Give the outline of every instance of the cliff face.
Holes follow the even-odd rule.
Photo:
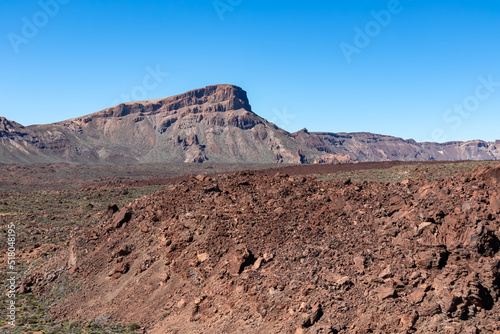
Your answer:
[[[315,140],[319,139],[326,148],[326,151],[338,154],[351,156],[355,161],[386,161],[390,160],[413,161],[442,160],[496,160],[500,158],[500,146],[498,142],[494,143],[490,143],[478,140],[466,142],[432,143],[419,143],[413,140],[405,140],[401,138],[367,133],[314,133]]]
[[[238,87],[230,85],[217,85],[191,91],[177,96],[161,99],[124,103],[86,116],[52,124],[23,127],[15,123],[4,120],[0,131],[1,162],[10,163],[21,163],[63,161],[90,163],[109,162],[121,163],[142,162],[189,162],[200,163],[208,160],[215,162],[268,162],[301,163],[301,158],[297,153],[300,147],[287,132],[280,129],[253,113],[245,91]],[[16,132],[1,131],[2,128],[16,128]],[[307,154],[314,154],[315,149],[309,149]]]
[[[24,129],[24,127],[16,122],[10,121],[3,117],[0,117],[0,137],[9,137],[10,134],[13,134],[18,132],[23,129]]]
[[[53,124],[24,126],[0,117],[0,162],[10,163],[65,162],[95,163],[109,162],[118,163],[149,162],[186,162],[201,163],[205,161],[219,162],[308,163],[341,163],[357,161],[498,159],[500,155],[499,144],[479,141],[463,143],[457,142],[442,144],[408,141],[398,138],[367,133],[309,133],[306,129],[291,134],[266,121],[253,112],[245,91],[233,85],[214,85],[167,98],[125,103],[85,116]]]

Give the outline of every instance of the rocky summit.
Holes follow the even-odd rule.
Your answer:
[[[136,163],[171,162],[202,163],[206,161],[217,163],[251,162],[264,163],[335,163],[400,160],[405,161],[446,160],[495,160],[500,158],[500,142],[489,143],[483,141],[438,143],[419,143],[399,138],[368,133],[314,133],[306,130],[290,133],[267,121],[253,112],[245,91],[233,85],[215,85],[195,90],[169,98],[124,103],[86,116],[52,124],[24,126],[0,117],[0,163],[44,163],[65,162],[88,163]]]
[[[49,312],[56,318],[69,321],[81,319],[100,319],[103,315],[124,323],[137,322],[151,333],[500,333],[500,208],[499,167],[460,173],[444,179],[430,180],[423,176],[394,183],[321,181],[308,176],[291,176],[281,173],[268,177],[244,171],[216,176],[198,175],[122,206],[112,205],[103,211],[99,222],[89,229],[76,233],[66,247],[62,247],[40,267],[33,266],[21,283],[21,293],[32,291],[55,300]]]
[[[207,161],[220,163],[229,162],[281,162],[300,163],[303,158],[300,147],[287,132],[280,129],[253,113],[245,91],[238,87],[230,85],[217,85],[191,91],[174,97],[121,104],[87,116],[53,124],[24,127],[18,124],[2,119],[0,137],[1,162],[7,163],[40,162],[126,163],[141,162],[185,162],[200,163]],[[314,155],[315,149],[306,149],[308,155]]]

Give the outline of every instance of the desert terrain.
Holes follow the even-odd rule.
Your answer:
[[[233,85],[214,85],[166,98],[123,103],[82,117],[51,124],[25,126],[0,117],[0,215],[2,254],[4,302],[15,311],[15,326],[2,318],[0,325],[4,333],[436,333],[499,333],[499,236],[500,193],[498,187],[498,142],[482,141],[431,143],[368,133],[314,133],[306,129],[290,133],[254,113],[244,89]]]
[[[379,333],[499,333],[500,329],[500,203],[499,170],[495,161],[472,162],[389,162],[336,165],[223,165],[211,164],[89,165],[60,164],[2,165],[0,212],[4,249],[8,225],[16,224],[17,269],[19,277],[16,299],[17,327],[10,329],[2,318],[2,333]],[[2,253],[2,266],[7,266],[7,256]]]
[[[500,78],[499,1],[254,1],[232,0],[190,1],[96,1],[36,0],[1,2],[0,30],[3,34],[0,127],[0,334],[500,334]]]

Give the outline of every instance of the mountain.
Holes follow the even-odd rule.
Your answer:
[[[23,163],[65,161],[89,163],[109,162],[118,163],[149,162],[187,162],[200,163],[208,160],[216,162],[280,162],[301,163],[303,159],[300,150],[300,146],[290,134],[252,112],[246,93],[241,88],[230,85],[217,85],[195,90],[169,98],[125,103],[82,117],[53,124],[24,127],[2,118],[0,137],[1,163]],[[317,151],[313,148],[305,150],[311,157]]]
[[[303,145],[307,147],[314,147],[333,156],[325,155],[318,162],[327,162],[338,159],[339,156],[348,156],[351,160],[360,162],[397,160],[406,161],[419,161],[438,160],[442,161],[467,160],[498,160],[500,156],[500,141],[492,142],[487,142],[480,140],[461,142],[436,143],[430,142],[419,143],[414,140],[405,140],[400,138],[363,132],[357,133],[308,133],[305,129],[291,135]]]
[[[500,141],[490,143],[482,141],[439,143],[419,143],[399,138],[368,133],[313,133],[306,130],[290,133],[267,121],[253,112],[245,91],[235,85],[214,85],[166,98],[125,103],[85,116],[52,124],[24,126],[0,116],[0,163],[39,163],[62,162],[91,163],[127,163],[172,162],[200,163],[207,161],[222,163],[235,162],[290,163],[339,163],[360,161],[415,160],[496,160],[500,158]]]

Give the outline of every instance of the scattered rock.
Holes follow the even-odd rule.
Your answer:
[[[490,198],[490,210],[494,213],[498,214],[500,211],[500,197]]]
[[[391,277],[394,275],[393,271],[393,267],[390,265],[389,265],[379,274],[379,278],[384,279]]]
[[[70,242],[39,267],[31,267],[32,285],[22,284],[24,290],[43,295],[50,293],[48,287],[57,286],[75,290],[53,306],[51,311],[56,315],[85,314],[91,319],[106,314],[116,314],[131,322],[159,321],[153,327],[158,333],[184,329],[191,332],[243,332],[370,333],[414,332],[435,333],[475,331],[494,333],[500,308],[500,256],[497,242],[500,231],[500,217],[491,201],[499,194],[498,185],[469,176],[468,183],[461,174],[444,180],[429,181],[425,178],[409,178],[407,184],[363,182],[322,182],[311,177],[263,176],[257,173],[240,172],[229,175],[190,177],[179,183],[133,202],[129,211],[118,210],[111,219],[105,216],[88,230],[75,232],[73,251],[78,257],[73,274],[67,275]],[[119,229],[103,233],[124,211],[131,214]],[[25,255],[35,257],[47,251],[44,244],[27,249]],[[79,284],[86,284],[90,289],[78,290]],[[100,304],[94,301],[103,299],[108,302]],[[32,233],[39,241],[42,235]]]
[[[421,251],[417,255],[416,263],[419,268],[426,269],[437,268],[441,268],[445,266],[449,254],[444,247],[437,247]]]
[[[420,288],[419,288],[409,295],[408,299],[413,303],[421,303],[424,299],[426,295],[426,291],[424,289]]]
[[[125,207],[121,209],[113,216],[112,225],[113,227],[117,229],[121,227],[123,227],[121,226],[131,220],[132,214],[129,208]]]
[[[354,258],[354,264],[359,273],[363,273],[365,269],[365,257],[361,256],[358,256]]]
[[[253,264],[252,268],[253,270],[257,270],[260,269],[261,266],[264,261],[264,258],[262,257],[258,257],[254,264]]]
[[[183,299],[180,299],[176,305],[178,309],[181,309],[185,307],[187,303],[185,298],[181,298]]]
[[[397,297],[396,290],[394,287],[386,286],[379,288],[377,292],[377,296],[379,300],[385,300],[383,299],[393,298]]]
[[[308,328],[315,324],[323,315],[323,311],[320,303],[313,308],[311,313],[304,319],[301,325],[301,327],[306,328]]]
[[[200,263],[207,261],[209,258],[209,254],[205,252],[203,253],[199,253],[197,254],[197,258]]]
[[[239,246],[233,250],[230,254],[229,259],[229,267],[228,272],[232,275],[239,275],[243,270],[247,266],[253,264],[255,259],[250,251],[244,246]]]
[[[110,276],[116,279],[120,278],[122,274],[123,274],[127,273],[130,267],[129,263],[125,262],[121,262],[117,264],[116,265],[108,274],[108,276]]]

